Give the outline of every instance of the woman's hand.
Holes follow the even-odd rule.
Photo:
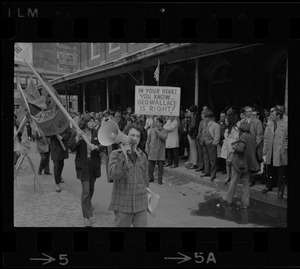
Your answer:
[[[99,149],[97,145],[91,144],[89,147],[91,151],[96,150],[98,150]]]
[[[82,136],[83,132],[82,130],[77,130],[76,141],[77,142],[79,142],[79,140],[82,140]]]

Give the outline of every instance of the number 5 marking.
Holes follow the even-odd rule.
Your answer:
[[[68,254],[60,254],[59,256],[59,260],[63,261],[65,262],[59,262],[60,265],[67,265],[69,261],[68,262],[67,255]]]

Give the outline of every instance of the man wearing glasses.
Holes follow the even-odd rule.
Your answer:
[[[265,162],[271,169],[272,174],[272,178],[268,177],[266,188],[261,192],[266,193],[272,190],[273,185],[277,179],[278,185],[278,198],[283,198],[284,188],[285,186],[284,175],[288,162],[288,136],[287,123],[283,121],[283,110],[276,106],[276,107],[271,109],[270,114],[270,120],[266,128],[264,138],[263,156],[265,156]]]

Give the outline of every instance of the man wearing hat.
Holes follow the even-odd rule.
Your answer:
[[[250,188],[249,181],[251,173],[257,171],[259,168],[256,158],[255,153],[256,144],[255,146],[255,140],[253,136],[250,132],[250,124],[246,122],[241,122],[239,129],[240,131],[240,135],[239,140],[233,143],[232,144],[233,153],[232,158],[232,177],[228,191],[226,195],[222,197],[223,201],[228,204],[232,204],[233,197],[235,193],[237,185],[239,179],[243,178],[243,194],[240,202],[236,204],[246,209],[250,206]]]
[[[276,181],[278,181],[278,198],[283,198],[284,189],[285,185],[284,179],[285,169],[288,163],[288,136],[287,123],[283,121],[283,111],[277,106],[271,109],[270,117],[270,121],[266,127],[264,138],[263,155],[265,158],[265,162],[270,169],[272,173],[272,177],[268,177],[266,187],[263,191],[264,194],[272,190],[273,184]]]
[[[214,116],[213,112],[208,109],[202,112],[205,119],[205,121],[203,125],[203,130],[202,135],[203,139],[203,152],[205,165],[205,169],[204,174],[201,175],[201,177],[207,176],[211,176],[210,179],[212,182],[216,177],[216,173],[217,151],[217,146],[220,140],[220,126],[213,120]]]

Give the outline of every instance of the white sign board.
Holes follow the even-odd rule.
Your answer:
[[[135,114],[146,115],[152,115],[175,116],[179,116],[180,110],[180,99],[181,87],[155,86],[144,86],[136,85],[135,88]]]

